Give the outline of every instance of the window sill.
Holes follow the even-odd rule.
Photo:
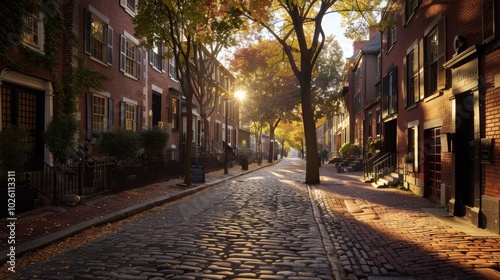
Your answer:
[[[424,98],[424,101],[427,102],[428,102],[442,95],[443,93],[443,91],[441,90],[439,90],[434,93]]]
[[[90,59],[106,67],[107,67],[111,66],[101,60],[90,55],[89,54]]]
[[[415,103],[411,105],[406,107],[405,109],[408,111],[409,111],[418,107],[418,103]]]
[[[123,75],[134,80],[138,81],[139,79],[136,77],[125,72],[122,72],[125,74]]]
[[[39,46],[23,41],[22,42],[23,46],[25,46],[25,47],[40,53],[42,54],[46,54],[45,53],[42,47],[37,47]]]

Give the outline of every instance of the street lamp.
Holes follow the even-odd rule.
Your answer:
[[[229,97],[225,96],[224,95],[223,99],[225,103],[225,142],[226,146],[224,148],[224,156],[225,154],[224,163],[224,175],[228,175],[228,146],[229,148],[228,141],[229,136],[228,133],[228,104],[230,100],[242,100],[245,96],[245,92],[240,90],[239,90],[234,93],[234,97],[231,99]]]

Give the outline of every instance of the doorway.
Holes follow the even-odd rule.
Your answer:
[[[161,108],[162,110],[161,101],[162,101],[161,94],[158,93],[153,91],[152,96],[152,107],[151,105],[152,113],[152,126],[158,126],[158,123],[161,122]]]
[[[424,130],[424,142],[425,160],[424,171],[425,183],[424,192],[425,196],[430,198],[436,201],[440,201],[441,197],[441,131],[441,127],[435,127],[437,128],[428,129]]]

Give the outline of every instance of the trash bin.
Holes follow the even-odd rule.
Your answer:
[[[248,170],[248,157],[246,156],[242,156],[241,158],[241,162],[242,170]]]

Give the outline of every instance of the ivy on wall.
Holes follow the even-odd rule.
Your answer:
[[[50,123],[44,136],[45,141],[49,149],[53,154],[56,162],[64,162],[75,154],[76,142],[75,136],[78,131],[79,123],[76,117],[78,97],[90,88],[100,89],[103,81],[109,78],[103,74],[86,68],[82,60],[76,56],[72,57],[76,66],[71,68],[68,77],[64,77],[64,82],[61,82],[57,68],[62,62],[60,52],[64,43],[76,48],[81,48],[76,35],[65,30],[64,18],[57,0],[25,0],[23,1],[0,1],[0,34],[5,37],[0,40],[0,60],[6,63],[8,68],[13,70],[22,71],[30,67],[45,67],[51,71],[54,93],[59,103],[59,109]],[[24,14],[34,14],[43,12],[44,42],[43,52],[38,51],[24,45],[22,41],[22,35],[25,24]],[[16,52],[21,51],[26,57],[16,62],[9,55],[9,50]]]

